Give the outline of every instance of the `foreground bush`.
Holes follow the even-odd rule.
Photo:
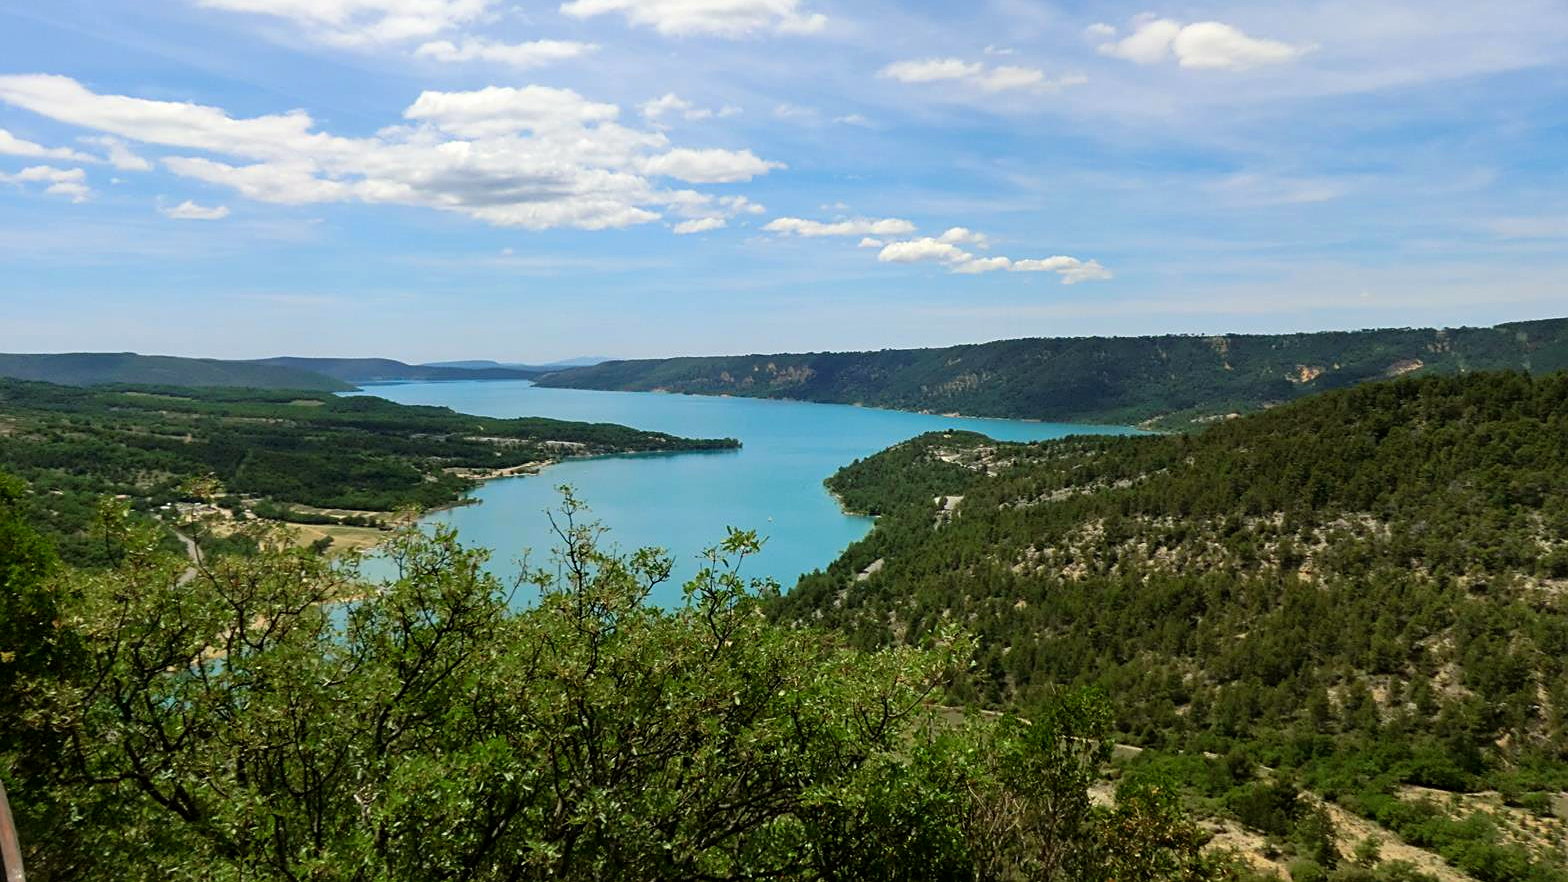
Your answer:
[[[1023,879],[1202,879],[1220,875],[1197,855],[1201,839],[1158,786],[1129,787],[1115,810],[1093,807],[1086,793],[1105,759],[1108,712],[1095,698],[1070,695],[1027,723],[940,720],[930,709],[932,695],[969,661],[970,643],[950,633],[924,647],[862,654],[818,632],[774,626],[761,613],[755,596],[775,589],[739,577],[740,562],[760,546],[755,535],[733,531],[686,589],[686,605],[671,612],[644,603],[650,590],[671,576],[671,560],[660,552],[611,553],[568,493],[552,567],[528,578],[539,600],[525,611],[484,568],[485,554],[462,547],[449,531],[400,533],[391,548],[401,576],[373,591],[319,557],[258,538],[259,554],[192,564],[118,517],[107,518],[104,542],[117,566],[102,572],[64,572],[29,585],[59,608],[32,636],[66,648],[58,664],[27,681],[28,701],[5,721],[47,747],[4,757],[36,879]]]

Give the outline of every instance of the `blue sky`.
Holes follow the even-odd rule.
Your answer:
[[[283,354],[544,360],[587,354],[634,356],[938,345],[1017,336],[1278,331],[1401,325],[1478,324],[1568,314],[1568,4],[1558,0],[1311,0],[1289,3],[816,0],[163,0],[157,3],[55,0],[0,7],[0,351],[116,350],[237,357]]]

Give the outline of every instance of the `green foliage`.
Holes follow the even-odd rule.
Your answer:
[[[734,530],[711,552],[676,611],[647,606],[648,592],[671,575],[672,561],[656,549],[614,554],[569,491],[558,519],[558,553],[529,577],[541,592],[534,608],[514,608],[510,589],[485,571],[486,554],[463,548],[449,531],[399,533],[391,548],[400,576],[376,587],[304,550],[288,551],[258,534],[255,555],[191,562],[161,549],[157,535],[121,516],[104,520],[114,568],[58,574],[61,621],[81,647],[74,662],[29,673],[29,686],[48,699],[18,725],[58,735],[57,748],[37,754],[7,746],[0,763],[21,813],[32,878],[45,880],[579,879],[1223,880],[1229,871],[1198,853],[1204,839],[1159,786],[1126,787],[1114,809],[1094,807],[1086,789],[1099,775],[1111,713],[1101,698],[1075,692],[1042,705],[1031,722],[949,721],[929,701],[967,663],[973,643],[949,631],[916,646],[863,654],[822,633],[771,624],[758,603],[777,586],[742,578],[738,567],[761,546],[755,534]]]
[[[1289,875],[1291,882],[1329,882],[1330,874],[1326,869],[1316,862],[1303,858],[1291,862],[1288,866]]]
[[[471,475],[569,456],[734,448],[733,439],[693,440],[609,424],[590,424],[538,418],[496,419],[459,414],[446,408],[405,406],[374,397],[343,397],[311,392],[216,389],[90,389],[0,380],[0,465],[50,493],[35,499],[34,513],[44,531],[62,539],[61,550],[73,562],[93,561],[94,548],[84,540],[98,497],[124,494],[143,512],[190,497],[184,490],[192,479],[214,477],[235,498],[257,500],[296,521],[306,516],[278,503],[389,512],[407,506],[430,508],[455,501],[476,484]]]
[[[796,399],[981,416],[1123,423],[1159,418],[1171,427],[1187,427],[1234,412],[1248,412],[1306,395],[1405,373],[1423,375],[1506,369],[1548,372],[1568,368],[1568,318],[1481,328],[1434,330],[1392,329],[1317,334],[1024,339],[938,349],[738,356],[613,362],[562,371],[540,378],[540,385],[596,389],[651,390]]]
[[[1238,789],[1228,795],[1227,800],[1231,812],[1246,825],[1254,829],[1283,838],[1292,833],[1302,812],[1297,790],[1294,786],[1284,782],[1257,782]]]
[[[20,481],[0,473],[0,707],[8,711],[0,715],[0,744],[16,743],[30,734],[22,719],[34,710],[38,696],[31,691],[36,680],[65,659],[69,646],[57,629],[58,603],[48,579],[58,566],[54,549],[28,525],[25,512],[26,488]]]
[[[1433,850],[1459,869],[1484,882],[1565,882],[1568,878],[1568,869],[1563,866],[1560,855],[1536,855],[1522,845],[1508,841],[1493,819],[1479,812],[1458,818],[1429,799],[1414,801],[1403,800],[1381,793],[1361,793],[1348,802],[1357,810],[1396,832],[1413,845]]]
[[[1070,439],[1031,445],[998,443],[961,432],[926,435],[844,469],[827,486],[859,509],[882,512],[874,532],[771,606],[779,619],[833,627],[865,649],[920,640],[947,621],[963,621],[980,638],[976,665],[952,690],[954,700],[1008,708],[1064,683],[1095,686],[1116,697],[1116,728],[1124,740],[1165,751],[1212,752],[1228,759],[1180,768],[1184,785],[1260,830],[1299,840],[1288,805],[1271,802],[1270,784],[1245,780],[1256,764],[1286,771],[1297,786],[1335,798],[1390,792],[1400,782],[1457,791],[1506,785],[1517,793],[1560,790],[1568,773],[1568,601],[1552,561],[1568,544],[1568,379],[1495,374],[1401,380],[1340,391],[1215,426],[1199,435]]]

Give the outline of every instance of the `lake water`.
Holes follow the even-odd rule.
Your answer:
[[[804,573],[826,566],[870,528],[870,518],[845,515],[821,483],[842,466],[925,432],[952,429],[972,430],[1007,441],[1043,440],[1084,433],[1128,433],[1134,430],[1021,421],[956,418],[834,405],[753,399],[538,388],[524,381],[462,381],[371,385],[364,392],[405,404],[444,405],[460,412],[497,417],[537,416],[592,422],[609,422],[690,437],[735,437],[745,445],[738,451],[600,458],[562,462],[536,476],[491,481],[473,492],[479,504],[441,511],[426,520],[454,525],[465,542],[494,550],[493,569],[501,576],[515,575],[522,551],[533,548],[532,565],[545,565],[552,542],[545,513],[558,503],[557,485],[569,484],[610,531],[609,538],[625,550],[651,545],[669,549],[677,561],[677,578],[651,599],[670,606],[681,600],[680,582],[696,572],[695,554],[724,537],[726,526],[756,530],[768,539],[762,554],[747,562],[745,575],[774,577],[787,589]]]

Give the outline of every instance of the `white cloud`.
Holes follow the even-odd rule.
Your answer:
[[[506,65],[520,69],[529,69],[576,58],[595,52],[599,48],[596,44],[573,41],[553,40],[539,40],[515,44],[503,43],[481,38],[465,38],[459,44],[446,40],[427,42],[415,50],[415,55],[449,63],[480,61]]]
[[[1182,25],[1169,19],[1145,18],[1138,22],[1134,32],[1118,42],[1107,42],[1099,45],[1098,50],[1101,54],[1142,64],[1155,64],[1171,57],[1171,46],[1176,36],[1181,32]],[[1097,28],[1110,30],[1109,36],[1114,36],[1115,29],[1102,24],[1090,27],[1091,34]]]
[[[989,247],[989,240],[985,235],[966,228],[954,226],[950,228],[938,237],[938,241],[951,244],[969,244],[983,249]]]
[[[868,118],[860,114],[856,113],[834,118],[835,123],[860,127],[871,127],[872,123]]]
[[[142,143],[203,153],[163,157],[163,166],[176,174],[233,189],[251,199],[294,204],[351,201],[419,206],[460,213],[493,225],[543,229],[563,226],[594,230],[656,221],[665,210],[711,217],[761,210],[737,195],[719,199],[691,191],[665,189],[653,179],[663,177],[698,183],[745,181],[782,166],[744,150],[700,150],[673,146],[664,133],[620,125],[617,105],[593,102],[568,89],[491,87],[469,92],[424,92],[404,111],[404,120],[369,137],[349,138],[318,131],[305,111],[238,119],[213,106],[96,94],[65,76],[0,76],[0,101],[70,124]]]
[[[199,157],[168,157],[163,160],[164,166],[177,175],[233,189],[249,199],[282,204],[307,204],[348,201],[356,197],[367,198],[377,195],[371,182],[363,182],[363,191],[357,194],[355,184],[321,177],[315,164],[308,162],[267,162],[238,166]],[[369,201],[395,201],[390,199]]]
[[[1251,37],[1231,25],[1213,21],[1199,22],[1185,25],[1169,19],[1145,18],[1137,21],[1135,31],[1121,40],[1102,43],[1098,48],[1101,54],[1144,64],[1155,64],[1174,58],[1184,68],[1239,70],[1294,61],[1313,49],[1311,45],[1294,45],[1275,40]],[[1111,37],[1115,32],[1113,28],[1109,33],[1100,35]]]
[[[717,202],[732,216],[743,214],[762,214],[766,212],[766,208],[758,203],[753,202],[744,196],[733,195],[718,197]]]
[[[619,109],[615,104],[589,102],[574,90],[531,85],[523,87],[490,87],[468,92],[424,91],[402,115],[408,119],[427,122],[455,135],[479,138],[504,135],[521,131],[542,132],[610,122],[618,117]]]
[[[878,256],[879,262],[908,263],[928,261],[937,261],[947,263],[961,263],[972,256],[954,244],[930,237],[890,243],[883,247]]]
[[[562,13],[572,17],[585,18],[618,12],[631,24],[651,27],[667,36],[703,34],[735,38],[769,30],[789,34],[808,34],[822,31],[828,22],[825,15],[803,11],[801,0],[571,0],[559,6]]]
[[[1231,26],[1218,22],[1201,22],[1185,26],[1171,44],[1181,66],[1191,68],[1240,70],[1263,65],[1278,64],[1293,61],[1311,50],[1311,46],[1297,46],[1275,40],[1254,38]]]
[[[725,228],[728,224],[723,218],[709,217],[684,221],[676,224],[672,230],[676,235],[687,235],[705,232]]]
[[[997,92],[1026,89],[1042,92],[1055,91],[1064,87],[1083,84],[1088,80],[1080,75],[1069,75],[1053,79],[1047,78],[1043,70],[1037,68],[1012,65],[988,67],[984,64],[950,57],[902,61],[889,64],[879,72],[879,76],[908,84],[925,84],[941,82],[963,82],[987,92]]]
[[[1009,269],[1015,272],[1055,272],[1061,276],[1063,284],[1071,285],[1087,281],[1110,280],[1114,275],[1095,260],[1083,261],[1073,257],[1061,256],[1054,256],[1046,259],[1030,259],[1014,261]]]
[[[882,248],[886,244],[885,240],[871,237],[862,238],[857,247],[864,249],[869,248]]]
[[[217,206],[211,207],[203,206],[192,201],[187,200],[175,206],[158,208],[161,214],[172,219],[183,220],[219,220],[229,217],[230,209],[226,206]]]
[[[235,120],[219,109],[190,103],[151,100],[120,96],[95,94],[68,77],[47,75],[0,75],[0,100],[58,121],[148,143],[176,147],[227,152],[284,154],[306,148],[325,147],[333,140],[348,146],[349,141],[309,132],[313,121],[302,111]]]
[[[770,222],[762,228],[768,232],[812,238],[840,236],[893,236],[910,234],[916,230],[915,225],[906,220],[894,218],[880,219],[859,218],[829,222],[823,222],[791,217],[781,217]]]
[[[339,46],[360,46],[425,38],[480,20],[490,11],[492,0],[195,0],[203,7],[282,18],[298,26],[312,39]]]
[[[93,193],[86,183],[86,173],[82,168],[64,169],[48,166],[32,166],[13,174],[0,173],[0,182],[21,185],[27,183],[42,183],[46,185],[44,192],[51,195],[65,196],[75,203],[86,202]]]
[[[978,63],[967,62],[957,58],[928,58],[930,59],[900,61],[888,65],[879,72],[879,76],[913,84],[966,79],[977,76],[983,71],[984,66]]]
[[[988,72],[978,80],[980,87],[987,91],[1002,91],[1012,89],[1036,87],[1041,86],[1045,80],[1044,72],[1040,69],[1017,66],[999,66]]]
[[[1024,272],[1056,272],[1063,283],[1069,285],[1087,281],[1107,280],[1112,278],[1112,273],[1096,261],[1083,261],[1073,257],[1058,256],[1042,259],[1028,259],[1014,260],[1004,256],[979,257],[961,248],[959,244],[972,244],[985,247],[987,240],[985,236],[963,227],[952,227],[939,237],[928,237],[887,243],[878,254],[879,263],[910,263],[931,262],[944,264],[952,273],[970,275],[999,271]]]
[[[110,136],[89,136],[78,139],[83,142],[97,146],[105,150],[107,154],[106,161],[118,170],[127,171],[150,171],[153,167],[152,163],[135,153],[121,139]]]
[[[714,110],[697,106],[673,93],[667,93],[661,97],[641,104],[640,111],[643,117],[651,121],[658,121],[668,116],[675,115],[690,121],[707,119],[717,115]]]
[[[68,148],[52,148],[18,138],[5,129],[0,129],[0,155],[8,155],[35,158],[57,159],[82,162],[96,161],[91,157]]]
[[[665,194],[666,203],[673,212],[691,220],[727,219],[747,215],[765,214],[765,207],[741,195],[714,196],[692,190],[679,190]]]
[[[691,183],[728,183],[749,181],[772,170],[785,168],[785,164],[761,159],[749,150],[700,149],[678,148],[661,155],[642,160],[641,169],[648,174],[671,177]]]
[[[953,272],[960,274],[981,274],[993,271],[1011,269],[1012,261],[1006,257],[998,256],[985,258],[972,257],[954,266]]]

